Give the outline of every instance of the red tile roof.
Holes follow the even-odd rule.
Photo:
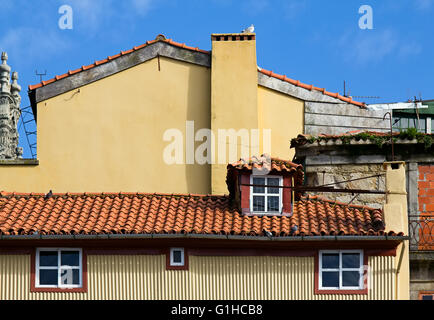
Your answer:
[[[210,234],[264,236],[264,230],[271,232],[276,236],[306,236],[329,235],[384,235],[384,224],[381,211],[365,207],[338,203],[317,197],[305,198],[295,203],[293,216],[247,216],[239,212],[229,197],[225,196],[195,195],[171,195],[132,193],[108,194],[54,194],[50,197],[46,197],[42,194],[19,194],[1,192],[0,197],[0,235],[30,235],[36,232],[42,235],[101,234]],[[298,225],[298,230],[291,233],[291,228]],[[389,235],[395,235],[392,231]]]
[[[71,71],[62,75],[55,76],[55,77],[49,80],[41,82],[35,85],[30,85],[29,88],[30,91],[47,85],[72,75],[95,67],[109,62],[120,57],[134,52],[154,43],[161,41],[177,47],[183,48],[189,50],[209,54],[209,51],[202,50],[198,48],[188,46],[184,43],[180,43],[172,41],[172,39],[167,39],[159,36],[156,40],[148,41],[146,43],[139,46],[136,46],[131,49],[127,51],[121,51],[119,54],[107,57],[107,58],[99,61],[95,61],[93,64],[86,66],[82,66],[81,68]]]
[[[270,158],[264,154],[259,158],[254,157],[246,160],[242,159],[232,164],[228,164],[227,168],[227,172],[226,183],[228,187],[229,193],[231,197],[235,197],[236,175],[236,171],[245,171],[252,172],[254,168],[258,170],[258,173],[263,172],[263,174],[276,174],[278,175],[291,174],[295,176],[295,185],[303,185],[304,174],[302,165],[294,163],[290,161],[276,158]],[[299,199],[299,194],[296,194],[296,199]],[[267,160],[271,162],[267,164]],[[267,168],[267,171],[262,171]]]
[[[259,68],[258,71],[270,77],[276,78],[283,81],[290,83],[294,85],[311,91],[315,90],[322,93],[323,94],[343,101],[350,104],[365,108],[366,107],[365,103],[359,102],[352,100],[352,97],[347,97],[343,96],[338,93],[329,92],[324,89],[325,88],[320,88],[300,82],[299,80],[294,80],[289,78],[284,75],[277,74],[272,71],[264,70],[266,69]]]
[[[261,169],[263,168],[264,160],[267,159],[263,156],[260,158],[250,158],[247,160],[240,159],[240,160],[232,164],[228,164],[228,168],[232,168],[241,170],[245,169],[250,171],[254,168]],[[279,172],[295,172],[299,169],[302,169],[302,166],[287,160],[283,160],[278,158],[270,158],[271,162],[269,170],[273,170]]]

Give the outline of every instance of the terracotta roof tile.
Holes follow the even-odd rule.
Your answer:
[[[211,52],[197,48],[195,48],[179,43],[175,42],[170,39],[163,39],[161,38],[157,40],[147,41],[144,45],[136,46],[131,49],[126,51],[122,51],[118,54],[110,56],[105,59],[98,61],[96,61],[92,64],[88,66],[82,66],[81,68],[74,71],[69,71],[65,74],[56,76],[52,79],[45,81],[43,81],[35,85],[30,85],[29,88],[30,91],[37,89],[76,73],[83,71],[88,70],[97,66],[131,53],[141,49],[156,42],[160,41],[165,42],[171,45],[193,51],[209,54]]]
[[[324,89],[315,87],[316,86],[305,84],[303,83],[298,80],[295,80],[288,78],[284,75],[277,74],[272,71],[269,71],[262,68],[258,68],[258,71],[270,77],[276,78],[280,80],[284,81],[308,90],[315,90],[320,92],[325,95],[338,99],[351,104],[364,108],[366,107],[366,104],[361,102],[354,101],[351,97],[346,97],[342,96],[338,93],[335,93],[329,92]]]
[[[355,235],[384,235],[384,224],[381,210],[355,205],[348,205],[316,197],[305,198],[295,203],[293,216],[248,216],[239,212],[228,196],[192,195],[166,195],[137,193],[133,194],[55,194],[47,200],[43,195],[15,194],[2,192],[0,198],[0,235],[33,234],[36,230],[41,234],[59,235],[68,234],[179,234],[184,233],[264,236],[264,229],[278,236]],[[295,233],[290,230],[293,226],[299,227]]]
[[[171,39],[166,39],[163,37],[158,36],[156,40],[149,41],[139,46],[135,46],[131,49],[126,51],[122,51],[118,54],[106,58],[102,60],[96,61],[92,64],[87,66],[83,66],[80,68],[62,75],[57,75],[53,78],[49,80],[40,82],[40,83],[33,85],[29,85],[29,90],[31,91],[37,89],[64,78],[82,71],[88,70],[105,63],[107,63],[124,55],[126,55],[141,49],[156,42],[161,41],[177,47],[187,49],[187,50],[210,54],[210,51],[202,50],[196,47],[187,46],[185,43],[180,43],[176,42]],[[276,78],[308,90],[315,90],[320,92],[325,95],[342,100],[342,101],[362,107],[366,106],[364,103],[353,101],[351,97],[345,97],[335,93],[328,92],[324,89],[316,87],[312,85],[305,84],[299,81],[288,78],[284,75],[277,74],[273,72],[258,67],[258,71],[268,76]]]

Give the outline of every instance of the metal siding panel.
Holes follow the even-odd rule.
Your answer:
[[[169,271],[165,269],[165,256],[146,256],[142,255],[128,256],[115,255],[111,256],[88,255],[88,293],[30,293],[30,255],[0,255],[0,300],[51,299],[55,300],[68,299],[74,300],[85,299],[97,300],[114,299],[174,299],[181,300],[190,299],[197,300],[222,299],[261,300],[274,299],[297,300],[320,299],[327,300],[346,299],[350,300],[371,299],[394,299],[394,257],[369,257],[370,273],[368,295],[314,295],[314,259],[310,257],[228,257],[189,256],[189,271]]]

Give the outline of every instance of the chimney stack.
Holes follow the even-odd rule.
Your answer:
[[[397,233],[403,232],[406,236],[408,233],[408,216],[407,203],[406,180],[405,162],[384,162],[383,167],[386,171],[386,203],[383,210],[386,230],[386,232],[393,231]]]
[[[216,137],[218,137],[218,129],[234,129],[237,131],[241,129],[246,130],[258,129],[259,125],[258,114],[258,73],[256,51],[256,35],[253,33],[231,33],[227,34],[211,34],[212,44],[211,89],[211,129]],[[228,159],[225,164],[218,163],[218,154],[214,154],[215,164],[212,165],[212,194],[223,194],[228,191],[225,184],[226,170]],[[237,144],[238,155],[235,161],[241,158],[241,139],[238,139]],[[218,144],[222,143],[221,147],[225,142],[219,139]]]
[[[394,162],[387,162],[382,165],[386,172],[386,188],[387,196],[386,203],[383,208],[386,234],[392,231],[398,234],[402,232],[404,235],[408,235],[408,216],[407,203],[406,180],[405,162]],[[395,292],[395,298],[399,300],[409,300],[410,285],[409,244],[409,240],[404,240],[398,245],[396,254],[394,267],[395,269],[395,279],[396,283]]]

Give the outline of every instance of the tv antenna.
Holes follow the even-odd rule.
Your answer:
[[[361,99],[381,99],[381,97],[377,96],[352,96],[352,98]],[[350,90],[348,87],[348,93],[347,90],[347,84],[345,80],[344,79],[343,85],[344,83],[344,97],[349,97],[350,95]]]
[[[42,77],[47,75],[47,71],[45,69],[45,73],[38,73],[37,69],[35,72],[36,76],[39,76],[40,78],[40,82],[42,82]]]

